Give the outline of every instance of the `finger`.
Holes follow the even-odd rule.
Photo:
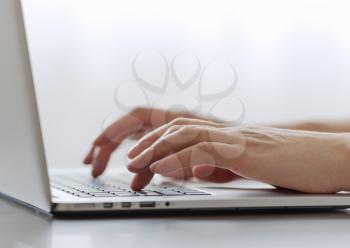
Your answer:
[[[145,135],[151,131],[152,130],[144,127],[142,128],[138,131],[130,136],[129,138],[133,140],[138,140],[145,136]]]
[[[193,176],[201,180],[216,183],[224,183],[229,182],[235,179],[239,178],[239,176],[238,176],[231,171],[226,169],[219,168],[214,165],[210,165],[202,164],[204,165],[200,165],[194,166],[192,170]]]
[[[241,154],[241,148],[237,145],[231,145],[216,143],[211,144],[204,142],[197,145],[193,147],[187,148],[175,154],[170,155],[159,161],[151,165],[149,169],[153,172],[160,174],[167,177],[172,177],[176,179],[186,179],[192,176],[192,171],[191,167],[196,165],[205,164],[213,164],[217,163],[213,159],[213,157],[208,155],[214,153],[215,153],[217,149],[221,149],[223,154],[230,154],[230,156],[237,156],[234,154]],[[139,189],[147,185],[151,179],[146,176],[145,180],[142,175],[140,178],[139,173],[134,179],[132,183],[132,189]],[[222,158],[216,158],[215,160],[222,166],[228,166],[229,162],[227,161],[232,157],[226,157]],[[222,154],[217,153],[216,156],[221,156]]]
[[[220,123],[217,123],[203,120],[186,118],[178,118],[158,128],[151,132],[146,135],[141,139],[129,150],[128,154],[129,158],[133,158],[140,154],[143,151],[149,147],[164,134],[173,132],[182,127],[185,125],[200,125],[207,126],[220,127],[224,127],[224,124]]]
[[[106,145],[110,143],[120,143],[127,137],[131,135],[140,131],[145,128],[149,129],[156,128],[180,116],[184,116],[193,117],[193,115],[188,113],[180,112],[175,112],[165,111],[157,109],[147,108],[138,108],[133,111],[120,119],[104,130],[102,134],[96,138],[90,151],[86,156],[84,160],[84,164],[90,164],[92,163],[94,151],[96,146],[101,146]]]
[[[98,146],[106,144],[110,142],[119,143],[129,135],[137,132],[143,128],[149,128],[154,129],[167,123],[176,118],[180,115],[190,115],[185,113],[180,112],[176,112],[166,111],[158,109],[148,108],[139,107],[130,113],[120,119],[110,126],[95,140],[94,145]]]
[[[180,129],[168,135],[163,137],[152,144],[152,146],[148,148],[129,163],[128,168],[131,172],[136,172],[148,166],[152,163],[156,161],[161,159],[171,153],[174,153],[202,142],[212,142],[235,143],[244,146],[244,143],[241,135],[232,134],[228,134],[225,132],[223,132],[219,129],[213,129],[209,127],[201,126],[185,126],[185,128]],[[193,133],[196,133],[196,136],[193,136]],[[217,151],[220,152],[225,152],[223,151]]]
[[[102,134],[94,141],[93,146],[102,146],[107,144],[111,142],[116,143],[120,143],[128,136],[139,131],[145,125],[149,122],[149,114],[147,110],[144,112],[133,112],[123,117],[104,130]]]
[[[109,143],[119,144],[128,136],[141,130],[143,126],[147,121],[147,116],[150,110],[144,109],[136,110],[129,114],[123,117],[119,120],[106,129],[104,131],[93,143],[93,145],[89,152],[86,156],[84,160],[84,164],[91,164],[94,158],[94,154],[97,146],[103,146],[111,144]],[[95,169],[98,170],[100,169]]]
[[[102,174],[105,169],[107,165],[111,155],[116,148],[120,145],[115,143],[110,143],[110,144],[100,147],[98,152],[95,158],[93,158],[93,166],[92,175],[93,177],[97,177]]]
[[[196,145],[189,147],[178,152],[170,155],[160,160],[155,162],[149,167],[152,172],[159,174],[164,174],[176,170],[180,168],[188,168],[192,169],[194,166],[206,164],[212,164],[219,168],[231,170],[231,171],[238,170],[242,163],[241,159],[231,159],[233,157],[223,156],[224,153],[230,154],[242,154],[242,149],[240,146],[220,143],[214,142],[203,142]],[[221,154],[216,151],[220,149],[222,152]]]
[[[159,161],[152,166],[154,166],[160,167],[158,168],[163,168],[163,163],[168,163],[164,166],[167,170],[154,170],[155,171],[159,174],[166,177],[171,177],[179,180],[191,178],[193,176],[191,168],[184,165],[181,160],[177,157],[177,154],[174,154],[170,155],[165,159]],[[150,168],[151,172],[152,170],[154,169]]]
[[[131,172],[138,172],[152,163],[171,153],[173,153],[192,145],[196,143],[197,139],[193,135],[194,132],[200,132],[196,127],[193,128],[186,125],[186,129],[182,129],[181,131],[176,131],[170,134],[159,139],[143,152],[137,156],[129,163],[128,168]],[[208,132],[205,130],[201,131],[204,137],[204,132]],[[202,136],[201,139],[205,139]]]
[[[132,190],[137,191],[142,189],[149,184],[152,179],[154,175],[147,167],[146,169],[136,174],[133,179],[130,186]]]
[[[181,168],[179,169],[165,173],[161,174],[162,176],[171,178],[177,180],[182,181],[187,180],[192,177],[192,173],[187,171],[186,172],[186,168]]]
[[[83,162],[87,165],[92,163],[93,157],[93,156],[95,149],[96,148],[92,147],[86,156]]]

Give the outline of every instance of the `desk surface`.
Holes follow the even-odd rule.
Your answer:
[[[4,248],[52,248],[72,247],[76,248],[105,247],[140,247],[144,248],[149,247],[231,247],[309,247],[350,247],[350,211],[336,211],[313,213],[263,213],[199,216],[147,217],[128,218],[123,217],[84,219],[51,219],[40,216],[28,209],[0,199],[0,246]]]

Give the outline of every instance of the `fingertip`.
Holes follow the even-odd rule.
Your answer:
[[[128,171],[132,172],[133,173],[137,173],[141,170],[143,169],[134,168],[136,167],[130,166],[128,165],[127,167]]]
[[[93,156],[95,149],[93,146],[85,157],[83,161],[83,163],[87,165],[92,163]]]
[[[146,185],[145,183],[138,182],[140,181],[138,179],[134,179],[137,177],[135,176],[131,183],[130,188],[134,191],[138,191],[143,189]]]
[[[94,167],[91,173],[92,177],[97,178],[101,173]]]
[[[132,147],[128,152],[127,154],[128,158],[132,159],[136,157],[139,153],[136,151],[135,147]]]
[[[143,171],[136,174],[133,179],[130,186],[132,190],[137,191],[142,189],[149,184],[152,179],[154,174],[153,174],[148,168]]]
[[[83,159],[83,164],[86,165],[90,165],[92,162],[92,158],[90,157],[85,157],[84,161]]]
[[[139,185],[138,183],[133,183],[132,181],[130,188],[134,191],[139,191],[143,189],[144,187]]]
[[[96,178],[100,176],[103,172],[104,170],[101,166],[100,164],[95,164],[97,163],[93,164],[92,175],[95,179]]]

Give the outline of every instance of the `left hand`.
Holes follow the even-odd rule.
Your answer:
[[[350,188],[348,179],[350,168],[349,164],[350,160],[347,143],[344,135],[340,134],[299,131],[262,127],[233,127],[222,125],[216,126],[202,125],[195,120],[189,119],[186,125],[176,125],[176,120],[160,127],[143,137],[129,152],[130,162],[127,168],[132,172],[137,173],[131,186],[134,190],[138,190],[146,186],[152,178],[141,175],[150,169],[154,173],[178,179],[187,179],[194,176],[200,179],[215,182],[226,182],[241,177],[262,181],[276,186],[311,193],[333,193]]]

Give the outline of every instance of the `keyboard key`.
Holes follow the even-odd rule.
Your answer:
[[[138,193],[144,196],[162,196],[162,194],[160,194],[160,193],[148,190],[142,190],[144,191],[139,191]]]
[[[104,192],[100,192],[102,193],[93,193],[92,195],[95,197],[115,197],[116,195]]]
[[[99,189],[104,191],[111,192],[123,192],[126,190],[124,189],[114,187],[106,186],[102,186],[104,187],[100,187]]]
[[[210,195],[210,193],[202,192],[188,192],[190,193],[185,193],[185,195]]]
[[[172,191],[164,189],[156,188],[158,189],[154,189],[154,191],[159,193],[165,196],[179,196],[184,195],[183,193]]]
[[[89,198],[94,197],[92,195],[83,193],[78,193],[77,196],[83,198]]]
[[[135,193],[126,192],[124,193],[115,193],[116,196],[123,197],[132,197],[139,196],[139,195]]]

